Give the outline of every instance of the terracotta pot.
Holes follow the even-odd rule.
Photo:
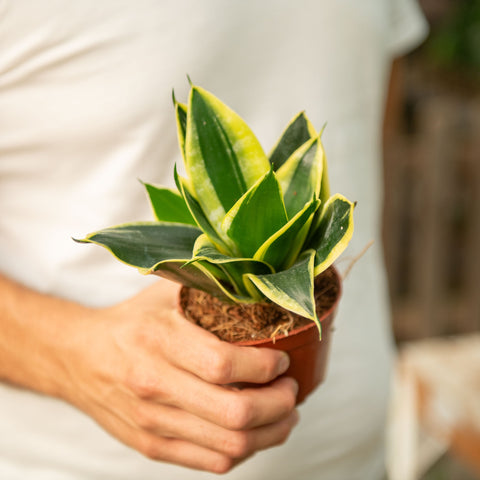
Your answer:
[[[314,322],[308,324],[290,331],[288,335],[276,335],[275,340],[267,339],[235,342],[234,345],[261,347],[282,350],[288,353],[290,357],[290,366],[283,376],[290,376],[296,379],[299,385],[299,389],[297,397],[297,405],[303,402],[306,397],[325,379],[331,341],[332,325],[341,293],[341,282],[338,272],[331,266],[338,289],[336,298],[331,307],[319,317],[321,323],[322,337],[320,342],[318,330]]]

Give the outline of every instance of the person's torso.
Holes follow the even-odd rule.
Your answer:
[[[323,139],[330,167],[331,187],[358,202],[354,239],[345,256],[357,254],[370,239],[379,239],[380,185],[379,138],[384,90],[389,58],[387,48],[389,1],[245,1],[147,0],[131,1],[0,0],[0,270],[35,289],[99,307],[128,297],[153,280],[113,260],[106,251],[74,243],[71,238],[117,223],[152,218],[139,178],[147,182],[173,185],[173,163],[181,163],[176,137],[171,90],[182,100],[188,90],[187,74],[198,84],[213,92],[246,119],[268,151],[288,121],[303,108],[318,129],[328,121]],[[379,471],[381,459],[375,456],[383,421],[390,354],[385,288],[378,244],[354,269],[345,285],[327,381],[300,409],[303,420],[285,446],[265,452],[233,471],[227,478],[313,478],[320,467],[326,479],[339,478],[363,458],[368,458],[358,476]],[[148,461],[109,437],[84,415],[58,401],[0,384],[0,478],[11,479],[176,479],[203,478],[204,474]]]

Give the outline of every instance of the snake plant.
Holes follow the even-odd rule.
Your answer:
[[[330,195],[326,158],[320,137],[303,111],[293,118],[268,156],[245,121],[213,95],[202,88],[191,85],[187,106],[174,100],[179,144],[188,177],[181,177],[175,167],[174,176],[177,190],[144,183],[153,211],[155,221],[130,223],[100,230],[79,241],[97,244],[106,248],[118,259],[145,274],[153,273],[195,288],[203,290],[228,302],[250,303],[268,300],[290,311],[315,321],[320,329],[314,302],[314,278],[329,267],[347,246],[353,231],[353,204],[340,194]]]

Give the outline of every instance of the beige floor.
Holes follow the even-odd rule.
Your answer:
[[[433,338],[404,345],[399,351],[389,425],[389,436],[387,466],[390,480],[423,480],[425,474],[438,475],[426,479],[464,480],[459,472],[445,470],[451,465],[462,464],[466,473],[470,470],[480,478],[480,333],[449,338]],[[456,459],[455,463],[447,462],[450,457]],[[442,474],[442,468],[447,472]]]

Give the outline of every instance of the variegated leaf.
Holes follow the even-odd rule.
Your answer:
[[[280,184],[284,195],[284,199],[288,217],[291,218],[304,208],[305,204],[309,202],[314,195],[317,199],[320,192],[323,162],[323,149],[319,136],[308,141],[293,153],[277,172],[278,180]]]
[[[330,188],[328,170],[328,166],[326,156],[323,151],[322,160],[322,169],[321,180],[320,193],[319,198],[324,205],[331,196],[330,192]]]
[[[194,187],[195,196],[212,225],[216,228],[220,225],[225,215],[242,195],[263,175],[269,170],[269,162],[259,142],[245,122],[234,112],[210,93],[199,87],[193,86],[190,93],[188,109],[185,151],[186,155],[186,169]]]
[[[217,275],[213,274],[209,266],[199,262],[185,265],[183,261],[165,261],[158,264],[149,272],[154,274],[182,284],[188,287],[195,288],[206,292],[228,303],[246,303],[253,300],[242,297],[228,289],[219,279]]]
[[[260,275],[246,274],[250,281],[268,298],[273,302],[288,310],[315,321],[320,331],[320,323],[317,316],[315,308],[314,291],[314,262],[316,254],[314,250],[308,250],[300,255],[298,260],[291,268],[274,274]]]
[[[292,154],[296,150],[310,139],[317,136],[315,129],[305,114],[305,112],[299,112],[289,123],[283,132],[278,142],[272,150],[269,156],[270,163],[272,164],[275,171],[279,169]]]
[[[188,225],[176,223],[152,222],[137,222],[104,229],[90,234],[84,239],[75,241],[83,243],[93,243],[104,247],[122,262],[138,268],[143,273],[150,273],[158,263],[163,261],[178,260],[185,262],[191,258],[194,244],[196,239],[202,232],[198,228]]]
[[[337,193],[328,200],[323,209],[319,225],[309,241],[308,247],[316,250],[315,267],[315,276],[319,275],[331,265],[346,248],[353,234],[353,216],[354,204],[341,195]]]
[[[270,237],[257,251],[254,256],[255,259],[265,261],[274,267],[276,271],[290,267],[301,251],[304,242],[309,228],[312,216],[321,204],[319,200],[313,199],[296,215],[283,227]]]
[[[238,294],[248,296],[249,292],[247,291],[243,281],[243,275],[246,273],[265,274],[274,272],[273,268],[265,262],[254,260],[250,258],[234,257],[222,254],[208,238],[206,235],[200,235],[196,240],[193,251],[193,258],[189,263],[200,261],[211,263],[220,267],[227,276],[230,282],[235,288]]]
[[[187,115],[187,105],[177,102],[175,96],[172,91],[173,103],[174,101],[176,119],[177,129],[177,134],[180,148],[182,155],[185,161],[185,139],[186,135]]]
[[[147,222],[120,225],[89,234],[84,240],[75,240],[82,243],[93,243],[104,247],[108,250],[119,260],[138,269],[143,274],[155,274],[191,287],[203,290],[226,301],[234,302],[245,301],[226,288],[212,272],[208,265],[203,265],[201,261],[193,265],[186,264],[191,258],[195,240],[202,233],[199,229],[187,225],[167,223]]]
[[[274,172],[270,170],[244,195],[238,201],[227,214],[222,225],[222,229],[233,241],[239,251],[234,253],[252,258],[260,246],[287,223],[287,217],[281,191]]]
[[[199,203],[191,191],[187,181],[178,175],[176,168],[175,168],[174,173],[175,181],[178,189],[182,195],[190,212],[197,224],[216,246],[221,251],[225,253],[230,253],[231,249],[227,246],[227,242],[231,243],[226,235],[224,235],[222,231],[218,232],[213,228]]]

